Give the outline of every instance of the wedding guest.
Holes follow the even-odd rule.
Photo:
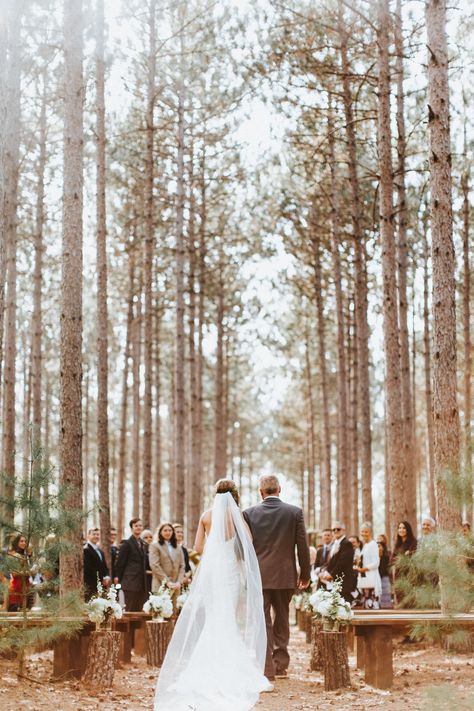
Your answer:
[[[344,524],[336,521],[333,525],[332,532],[334,537],[325,571],[321,574],[320,579],[326,583],[331,583],[338,578],[342,581],[341,595],[347,601],[351,602],[353,599],[352,595],[353,583],[353,564],[354,550],[352,545],[346,537],[346,529]]]
[[[147,591],[151,593],[152,585],[152,572],[149,560],[149,547],[153,539],[153,535],[152,531],[148,529],[144,529],[141,534],[140,537],[144,544],[145,548],[146,569],[147,581]]]
[[[191,580],[192,576],[192,569],[190,563],[189,553],[188,549],[184,545],[184,529],[182,524],[178,523],[174,523],[173,526],[175,531],[177,543],[181,548],[183,552],[185,568],[185,574],[183,582],[187,586]]]
[[[8,590],[8,611],[12,612],[21,611],[24,607],[31,608],[32,600],[29,594],[31,585],[30,578],[30,555],[27,544],[27,538],[23,535],[19,533],[12,541],[9,549],[6,554],[15,558],[17,563],[15,567],[15,571],[11,572]]]
[[[364,522],[361,528],[361,537],[363,545],[359,564],[354,567],[358,574],[357,588],[361,591],[363,597],[364,607],[371,609],[378,609],[380,605],[381,585],[381,581],[379,571],[380,560],[379,555],[378,546],[373,537],[372,526],[369,522]]]
[[[88,529],[87,541],[83,547],[83,558],[84,564],[83,568],[84,590],[85,601],[88,601],[97,591],[98,580],[102,584],[106,586],[110,583],[109,571],[105,559],[105,555],[103,551],[99,546],[100,536],[100,531],[98,527]]]
[[[351,543],[353,547],[354,554],[353,561],[353,566],[359,565],[361,556],[361,552],[363,545],[361,541],[357,535],[353,535],[348,539]],[[352,595],[353,599],[357,601],[354,605],[358,605],[360,601],[360,594],[357,585],[358,575],[357,571],[353,569],[353,583]]]
[[[317,548],[314,564],[311,565],[311,579],[313,583],[317,582],[317,588],[324,587],[325,586],[319,577],[325,568],[328,561],[333,538],[331,528],[325,528],[322,532],[321,536],[322,540],[322,544]]]
[[[157,592],[164,581],[174,597],[179,594],[180,588],[184,578],[184,555],[181,546],[178,546],[175,530],[170,522],[164,522],[157,529],[154,539],[149,548],[149,557],[152,574],[152,591]]]
[[[391,590],[390,567],[390,556],[385,542],[378,540],[378,546],[380,562],[379,563],[379,572],[381,580],[381,588],[380,607],[383,609],[389,609],[393,607]]]
[[[432,534],[435,532],[436,522],[431,516],[427,515],[422,518],[421,523],[421,538],[418,544],[422,544],[423,538]]]
[[[115,569],[115,564],[118,552],[118,547],[116,543],[117,539],[117,531],[115,527],[111,527],[110,530],[110,538],[109,536],[111,555],[111,576],[114,581],[116,576]]]
[[[140,536],[143,529],[143,524],[140,518],[132,518],[130,522],[130,526],[132,533],[130,537],[122,542],[119,549],[116,561],[116,569],[117,579],[120,583],[124,594],[126,609],[128,611],[141,611],[148,597],[146,577],[146,561],[145,548]]]
[[[397,564],[406,556],[410,557],[417,550],[417,540],[413,533],[412,527],[408,521],[402,521],[398,523],[397,536],[391,558],[392,574],[396,599],[398,607],[406,606],[407,602],[404,598],[403,594],[399,588],[397,591],[397,581],[401,581],[404,575],[401,569],[397,568]]]

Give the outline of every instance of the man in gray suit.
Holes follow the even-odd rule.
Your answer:
[[[259,486],[262,502],[244,511],[243,515],[249,526],[251,531],[261,573],[267,636],[267,649],[264,674],[270,680],[286,677],[289,663],[288,645],[289,639],[289,604],[296,588],[305,589],[310,582],[310,558],[302,510],[298,507],[282,502],[279,496],[281,490],[278,478],[273,475],[262,475],[259,480]],[[298,580],[295,551],[296,545],[300,574]],[[272,609],[274,618],[272,622]]]

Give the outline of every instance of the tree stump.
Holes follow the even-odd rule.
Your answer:
[[[305,614],[305,627],[306,639],[306,643],[309,644],[311,643],[312,635],[312,614],[310,611],[306,611]]]
[[[323,668],[323,664],[321,646],[321,641],[322,623],[317,618],[311,618],[311,643],[310,666],[310,671],[321,671]]]
[[[298,626],[299,630],[304,632],[305,630],[305,613],[302,609],[298,610],[298,618],[297,616]]]
[[[343,632],[328,632],[322,631],[319,635],[321,639],[321,650],[323,659],[323,663],[325,686],[325,691],[329,691],[339,689],[345,687],[350,687],[350,681],[348,657],[345,631]]]
[[[86,686],[103,689],[110,688],[113,684],[115,668],[118,661],[119,654],[121,633],[117,631],[107,630],[99,630],[91,633],[86,668],[82,679]]]
[[[173,623],[170,621],[158,621],[152,620],[146,622],[147,654],[147,662],[150,666],[159,667],[162,665],[173,630]]]

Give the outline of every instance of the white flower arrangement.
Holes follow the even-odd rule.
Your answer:
[[[87,610],[88,618],[98,626],[107,626],[112,619],[121,619],[123,614],[122,608],[117,599],[118,590],[116,586],[112,585],[106,591],[100,582],[97,583],[97,595],[91,598],[87,605]]]
[[[170,593],[165,585],[162,585],[157,593],[149,593],[149,599],[143,604],[143,611],[149,614],[151,614],[154,619],[170,619],[173,613],[173,605]]]
[[[350,603],[344,600],[340,593],[342,585],[341,581],[335,581],[330,591],[321,588],[311,595],[308,602],[308,607],[317,618],[334,622],[344,625],[350,624],[353,614]]]
[[[310,610],[309,603],[310,595],[308,591],[303,591],[303,592],[293,595],[293,602],[296,610],[301,610],[303,611]]]
[[[177,598],[176,601],[176,605],[177,609],[182,609],[189,595],[189,588],[185,587],[182,587],[181,590],[180,594]]]

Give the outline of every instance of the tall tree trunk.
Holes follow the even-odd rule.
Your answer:
[[[219,272],[217,287],[218,291],[217,296],[217,308],[216,321],[217,339],[216,354],[215,377],[215,391],[214,396],[215,400],[214,411],[214,477],[216,480],[225,476],[226,462],[225,452],[226,448],[225,437],[226,439],[225,418],[224,347],[224,318],[225,314],[224,291],[223,256],[222,243],[220,243]]]
[[[140,381],[141,367],[142,325],[142,273],[140,272],[138,283],[138,295],[132,328],[132,362],[133,384],[132,396],[133,406],[132,450],[133,516],[140,516],[140,444],[141,410]]]
[[[135,253],[133,245],[129,245],[129,288],[127,312],[126,337],[124,355],[124,363],[122,379],[122,394],[120,418],[120,429],[117,486],[117,517],[116,524],[118,536],[122,537],[124,533],[125,515],[125,498],[127,438],[128,426],[128,396],[129,392],[128,381],[130,366],[131,345],[133,324],[133,308],[135,269]]]
[[[32,403],[33,447],[36,452],[41,448],[41,436],[42,406],[41,402],[42,390],[42,298],[43,276],[43,255],[44,251],[43,232],[45,217],[44,201],[45,197],[46,140],[47,136],[46,111],[47,105],[47,78],[45,66],[42,73],[42,91],[39,130],[38,186],[37,184],[34,247],[33,304],[31,339],[32,385]]]
[[[316,315],[319,371],[321,380],[323,439],[321,465],[322,463],[321,480],[321,517],[322,525],[329,525],[331,520],[331,441],[329,417],[329,399],[326,354],[326,342],[324,309],[321,272],[321,253],[320,238],[313,208],[311,230],[311,241],[313,253],[314,287],[314,295],[316,306]],[[347,497],[345,496],[340,499],[344,509],[338,515],[346,516]]]
[[[154,154],[154,125],[156,58],[156,0],[149,0],[149,46],[147,76],[146,146],[145,167],[145,244],[144,277],[145,308],[144,319],[144,367],[145,389],[144,394],[143,455],[142,510],[142,516],[145,526],[150,526],[151,494],[152,464],[152,415],[153,367],[153,296],[152,292],[153,268],[154,229],[153,216]]]
[[[371,412],[369,374],[369,333],[367,317],[368,303],[368,293],[364,233],[361,216],[361,203],[358,172],[356,138],[351,85],[351,69],[348,57],[348,36],[344,23],[343,0],[339,0],[339,17],[338,32],[340,40],[343,98],[348,157],[352,228],[354,244],[354,259],[356,283],[355,296],[355,306],[357,323],[358,377],[360,413],[360,456],[362,476],[362,514],[364,520],[372,521],[373,516],[372,501],[372,453]]]
[[[398,305],[400,344],[400,370],[405,450],[404,455],[407,474],[406,478],[407,520],[415,522],[417,517],[416,512],[416,475],[414,455],[414,426],[412,418],[412,401],[410,367],[410,352],[408,322],[407,267],[408,254],[407,235],[408,215],[405,180],[406,168],[406,138],[404,108],[404,55],[402,9],[402,0],[397,0],[394,22],[394,31],[396,62],[397,92],[396,114],[397,128],[397,155],[398,159],[396,179],[397,203],[397,219]]]
[[[393,174],[391,149],[389,53],[388,55],[390,17],[388,0],[378,0],[378,24],[377,33],[379,54],[378,61],[378,93],[379,97],[377,143],[380,180],[380,227],[382,248],[383,304],[383,318],[385,369],[386,413],[386,426],[388,469],[391,491],[390,497],[392,530],[396,530],[397,522],[408,519],[407,480],[400,371],[400,353],[397,305],[396,255],[393,223],[394,219],[393,198]]]
[[[308,475],[307,498],[307,522],[309,527],[314,528],[316,525],[316,493],[315,478],[316,462],[315,439],[315,420],[313,386],[313,379],[309,347],[310,339],[308,331],[306,331],[305,338],[305,362],[306,390],[307,449],[307,467]],[[330,526],[331,516],[330,500],[325,500],[322,494],[326,495],[325,484],[321,476],[320,485],[321,510],[320,519],[320,528]]]
[[[8,24],[5,20],[0,25],[0,384],[2,383],[3,355],[4,320],[6,261],[6,188],[7,184],[5,178],[7,162],[6,157],[8,103],[7,90],[8,68]],[[4,15],[6,4],[4,0],[0,6]]]
[[[175,270],[176,278],[176,326],[175,347],[176,351],[175,360],[175,401],[176,405],[175,452],[176,456],[175,466],[176,502],[175,516],[177,521],[184,521],[185,506],[186,460],[185,437],[186,421],[185,410],[186,406],[185,391],[185,343],[184,320],[185,311],[184,290],[185,246],[184,235],[184,182],[185,178],[184,157],[184,142],[185,138],[184,115],[184,42],[183,35],[184,29],[181,25],[180,36],[180,48],[181,62],[178,95],[177,171],[176,260]],[[185,21],[180,11],[180,23]]]
[[[90,495],[89,488],[90,484],[89,471],[90,437],[90,429],[89,425],[90,421],[90,376],[87,370],[83,376],[83,397],[84,401],[83,408],[83,427],[82,450],[83,487],[83,510],[85,519],[84,524],[87,531],[89,524],[89,514],[95,505],[94,496],[92,492],[92,507],[90,504]]]
[[[17,276],[17,218],[19,163],[20,129],[21,112],[20,103],[21,68],[21,24],[24,5],[21,1],[12,4],[7,14],[8,30],[8,46],[9,52],[7,70],[7,85],[6,89],[7,105],[5,132],[4,180],[5,188],[3,210],[7,291],[5,303],[5,347],[3,377],[3,472],[9,479],[5,486],[4,492],[7,498],[13,500],[14,494],[13,478],[15,474],[15,412],[16,350]],[[13,508],[8,507],[5,511],[5,518],[13,523]]]
[[[424,244],[423,263],[423,320],[424,328],[423,333],[424,355],[423,359],[424,365],[425,400],[426,420],[426,455],[425,460],[428,472],[428,478],[427,485],[430,514],[434,519],[436,515],[435,476],[434,459],[434,437],[433,414],[432,386],[431,365],[431,345],[430,322],[429,293],[429,247],[427,237],[427,225],[423,225],[422,231]]]
[[[448,56],[446,33],[446,0],[427,0],[425,7],[429,57],[428,62],[428,79],[429,181],[431,205],[433,320],[434,447],[438,521],[441,529],[454,531],[460,523],[459,506],[447,495],[446,476],[457,478],[459,474],[460,431],[456,379],[457,357],[456,342],[455,271],[455,256],[453,238],[450,131],[449,120]]]
[[[161,375],[162,359],[161,352],[162,346],[161,341],[162,307],[160,303],[160,296],[157,291],[156,299],[154,325],[155,324],[154,352],[155,366],[155,431],[154,436],[155,448],[153,480],[152,495],[151,520],[156,523],[160,520],[161,516],[162,467],[162,433],[160,409],[161,403]]]
[[[97,411],[97,460],[98,496],[101,543],[109,570],[111,569],[110,532],[111,522],[109,486],[109,454],[108,405],[108,312],[107,295],[108,291],[107,274],[106,188],[106,145],[105,122],[105,72],[104,49],[104,0],[97,0],[96,43],[96,174],[97,286],[97,374],[98,388]]]
[[[358,362],[357,333],[357,320],[355,310],[355,298],[351,298],[353,309],[349,310],[347,322],[347,347],[349,370],[346,386],[349,401],[347,427],[349,439],[349,468],[350,474],[349,478],[350,496],[352,507],[351,518],[348,525],[352,524],[352,532],[359,532],[359,484],[358,480],[359,462],[359,434],[358,430],[359,412],[359,398],[360,390],[358,380],[359,371]]]
[[[469,200],[470,178],[467,161],[466,138],[465,139],[465,166],[461,180],[461,187],[463,198],[463,206],[462,210],[463,220],[462,238],[463,242],[463,278],[462,309],[464,356],[463,399],[464,418],[463,422],[464,436],[464,464],[467,474],[472,478],[473,446],[471,427],[472,405],[472,390],[471,386],[472,372],[471,314],[471,307],[470,303],[471,295],[471,270],[469,249],[470,245],[470,204]],[[471,486],[470,495],[465,503],[466,515],[472,521],[473,502],[472,497],[472,483]]]
[[[65,104],[64,139],[62,273],[61,293],[60,380],[60,455],[62,484],[67,487],[67,506],[71,511],[82,511],[82,406],[81,395],[82,373],[82,283],[83,261],[82,213],[83,201],[83,85],[82,48],[83,37],[82,0],[64,0]],[[71,546],[60,557],[61,579],[61,593],[83,589],[83,556],[80,525],[76,529],[65,536]]]

